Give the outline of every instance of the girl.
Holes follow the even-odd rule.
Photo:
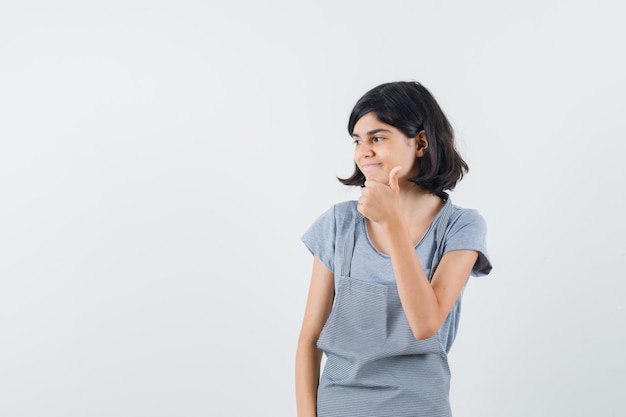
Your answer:
[[[296,398],[299,417],[419,416],[434,417],[452,416],[449,401],[450,372],[446,358],[457,333],[462,294],[469,275],[487,275],[491,269],[486,250],[484,221],[478,212],[453,205],[445,191],[452,190],[469,168],[455,149],[453,131],[446,117],[429,91],[417,82],[393,82],[375,87],[358,100],[349,118],[348,130],[354,142],[355,171],[351,177],[339,180],[344,184],[363,187],[360,199],[336,204],[318,218],[301,239],[314,256],[312,275],[296,356]],[[327,356],[324,371],[320,378],[322,352]]]

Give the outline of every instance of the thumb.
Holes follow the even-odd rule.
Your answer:
[[[396,166],[390,171],[389,178],[389,186],[393,191],[397,191],[399,190],[398,179],[399,173],[402,168],[400,166]]]

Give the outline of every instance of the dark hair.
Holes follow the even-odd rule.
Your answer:
[[[358,120],[366,114],[373,112],[381,122],[394,126],[409,138],[416,137],[423,129],[428,141],[428,146],[424,155],[419,158],[418,174],[410,180],[431,193],[442,196],[445,190],[452,190],[468,170],[468,165],[461,157],[454,145],[454,132],[447,118],[430,92],[418,82],[393,82],[379,85],[369,91],[357,101],[349,117],[348,130],[351,136]],[[338,178],[339,181],[346,185],[362,186],[365,180],[365,176],[355,163],[355,170],[352,176],[346,179]]]

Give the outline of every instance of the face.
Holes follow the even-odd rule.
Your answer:
[[[355,124],[352,136],[355,144],[354,158],[357,165],[368,180],[374,180],[388,184],[390,171],[397,166],[402,166],[398,177],[400,181],[417,173],[416,157],[422,157],[427,145],[423,131],[415,138],[408,138],[398,129],[379,120],[374,113],[369,112],[362,117]]]

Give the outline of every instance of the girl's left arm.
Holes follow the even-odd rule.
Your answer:
[[[402,305],[415,339],[426,339],[437,333],[460,294],[478,257],[478,252],[471,250],[459,250],[448,252],[443,256],[431,281],[429,282],[414,248],[408,231],[408,227],[403,218],[394,218],[381,224],[387,236],[394,237],[388,240],[390,244],[390,255],[400,298]]]
[[[443,256],[431,281],[427,277],[420,262],[411,239],[407,222],[398,209],[399,187],[397,178],[401,167],[395,167],[389,174],[389,185],[366,180],[358,208],[363,215],[381,226],[385,235],[396,280],[399,296],[413,334],[416,339],[426,339],[437,333],[460,294],[478,257],[478,252],[473,250],[457,250],[448,252]]]

